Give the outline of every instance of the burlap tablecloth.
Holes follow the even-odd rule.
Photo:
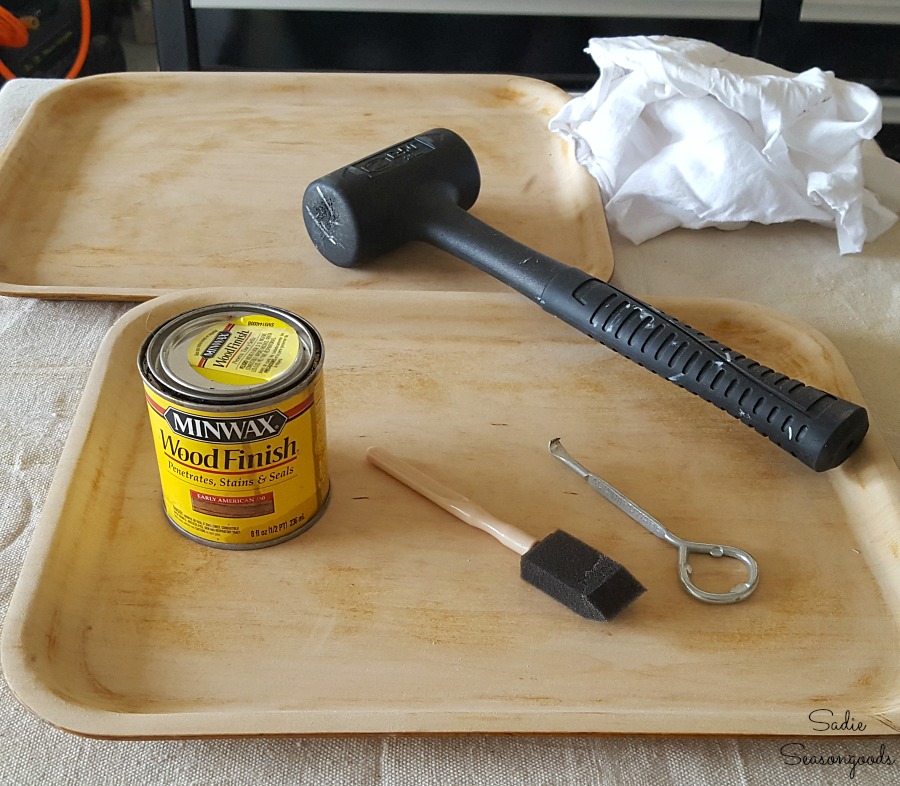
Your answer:
[[[728,785],[837,784],[849,782],[887,785],[900,782],[900,764],[793,764],[780,752],[786,738],[681,738],[629,736],[384,736],[283,739],[215,739],[159,741],[102,741],[82,738],[52,728],[20,705],[4,682],[0,681],[0,784],[163,784],[167,786],[297,784],[349,786],[356,784],[495,784],[615,784],[619,786],[679,783]],[[672,232],[638,247],[617,241],[614,283],[641,296],[728,297],[761,303],[803,320],[826,334],[843,354],[896,461],[900,459],[900,409],[895,402],[900,379],[900,224],[856,256],[839,257],[833,230],[808,225],[754,226],[730,234],[714,230]],[[108,328],[131,304],[2,297],[0,301],[0,393],[4,414],[0,420],[0,615],[4,614],[99,342]],[[815,736],[811,725],[809,737],[801,739],[809,756],[877,756],[883,744],[886,757],[900,759],[900,738]],[[0,148],[34,98],[55,85],[37,80],[17,80],[0,91]]]

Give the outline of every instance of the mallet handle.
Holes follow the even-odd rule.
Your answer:
[[[466,211],[445,201],[428,223],[423,239],[465,260],[538,303],[544,309],[609,348],[726,411],[816,471],[832,469],[847,459],[861,442],[869,427],[865,408],[783,375],[733,350],[650,305],[585,272],[539,254],[489,226]]]

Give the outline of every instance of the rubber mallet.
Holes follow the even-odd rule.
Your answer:
[[[818,472],[838,466],[859,446],[869,426],[866,409],[765,367],[666,314],[579,269],[551,259],[506,236],[469,213],[480,191],[480,174],[476,158],[465,140],[450,130],[434,129],[371,155],[310,183],[303,197],[303,219],[314,245],[331,263],[349,268],[412,241],[423,241],[463,259],[500,280],[582,332],[660,376],[718,406]]]

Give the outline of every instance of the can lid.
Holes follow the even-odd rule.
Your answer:
[[[309,323],[292,313],[268,306],[252,304],[225,304],[205,307],[187,312],[161,326],[148,339],[142,351],[140,364],[147,379],[186,397],[230,403],[266,398],[303,379],[319,361],[321,354],[321,339]]]

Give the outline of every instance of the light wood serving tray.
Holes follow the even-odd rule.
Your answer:
[[[0,294],[134,300],[185,289],[212,286],[330,287],[334,286],[501,291],[502,285],[460,261],[429,247],[405,247],[363,270],[337,271],[317,254],[304,229],[300,208],[304,188],[315,178],[432,127],[448,127],[462,135],[473,148],[482,172],[482,192],[471,212],[520,241],[605,280],[613,271],[613,259],[597,184],[575,160],[566,143],[547,129],[548,120],[570,99],[564,91],[538,80],[494,75],[159,73],[104,75],[68,83],[38,100],[0,158]]]
[[[513,293],[269,290],[210,290],[167,296],[136,307],[116,324],[102,345],[32,541],[2,633],[4,675],[22,702],[55,726],[88,735],[126,737],[394,732],[606,732],[809,734],[809,712],[830,707],[839,718],[846,709],[874,735],[900,730],[897,647],[900,580],[900,475],[875,427],[852,458],[833,472],[816,474],[722,412],[601,347]],[[149,424],[135,361],[140,342],[155,325],[191,307],[248,298],[302,312],[322,331],[326,349],[326,397],[333,501],[317,526],[287,544],[233,553],[195,544],[164,519]],[[381,444],[537,537],[561,527],[626,565],[649,591],[609,625],[584,620],[518,578],[518,557],[366,463],[364,450]],[[760,307],[728,301],[661,301],[658,305],[738,350],[855,401],[861,396],[835,348],[817,332]],[[577,457],[685,538],[744,546],[760,561],[758,592],[738,606],[708,606],[689,597],[677,583],[676,551],[632,522],[547,454],[547,442],[558,435]],[[721,592],[735,582],[722,560],[699,571],[698,584]]]

